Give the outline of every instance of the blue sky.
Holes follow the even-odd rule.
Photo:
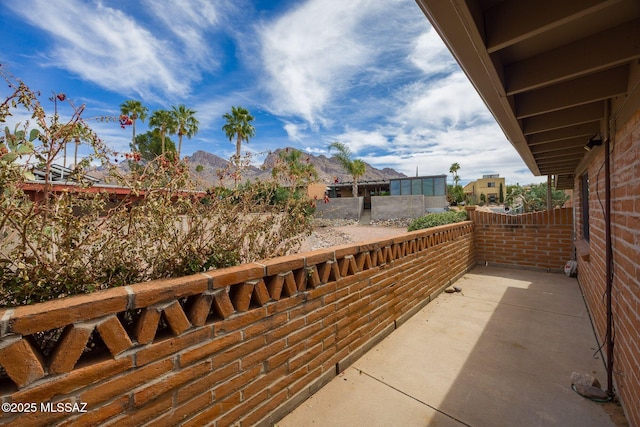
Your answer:
[[[228,159],[236,147],[224,136],[222,115],[238,104],[248,109],[255,117],[256,136],[243,146],[259,163],[268,151],[290,145],[310,153],[328,155],[328,145],[337,140],[348,145],[355,156],[379,168],[390,167],[411,176],[418,169],[420,175],[447,174],[451,163],[458,162],[463,183],[490,173],[499,173],[510,183],[542,182],[544,177],[534,177],[512,147],[414,0],[263,0],[179,0],[101,1],[83,0],[5,0],[0,11],[0,62],[3,68],[43,94],[42,101],[48,111],[54,111],[47,97],[63,91],[77,105],[86,104],[85,118],[119,114],[119,104],[128,99],[139,100],[152,111],[182,104],[196,110],[200,132],[192,139],[183,141],[184,156],[203,149]],[[122,130],[117,124],[94,122],[93,127],[112,149],[126,151],[131,137],[130,129]],[[147,131],[146,123],[137,124],[138,134]]]

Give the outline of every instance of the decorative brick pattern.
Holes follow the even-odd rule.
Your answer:
[[[19,337],[11,337],[4,341],[0,347],[0,364],[6,371],[8,375],[15,383],[19,387],[23,387],[43,377],[45,374],[42,362],[37,352],[28,341]]]
[[[336,247],[168,280],[160,280],[32,306],[0,311],[3,321],[0,342],[0,363],[15,389],[1,396],[3,401],[12,402],[71,396],[88,404],[88,414],[58,414],[42,418],[18,415],[4,416],[1,421],[15,424],[45,422],[78,425],[91,422],[109,425],[124,422],[197,425],[204,421],[218,425],[259,423],[304,393],[310,393],[342,367],[354,360],[382,333],[389,333],[396,322],[475,265],[474,225],[470,221],[409,233],[397,238]],[[37,346],[30,335],[64,328],[49,354]],[[92,337],[104,342],[105,353],[85,360],[81,357]]]
[[[112,356],[116,356],[131,347],[132,343],[130,339],[118,318],[114,314],[103,321],[99,323],[96,327],[101,337],[111,352]]]
[[[52,357],[52,360],[49,369],[50,374],[66,373],[72,370],[85,349],[88,339],[95,328],[95,324],[88,324],[78,323],[80,324],[70,325],[66,327],[64,332]]]

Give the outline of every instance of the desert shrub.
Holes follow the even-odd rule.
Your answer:
[[[408,228],[408,231],[412,231],[427,228],[464,221],[468,219],[465,211],[446,211],[448,212],[436,213],[432,213],[416,219],[411,222]]]
[[[311,232],[310,200],[298,192],[292,192],[286,198],[276,180],[233,188],[215,188],[206,193],[197,191],[187,164],[176,159],[160,156],[147,162],[134,152],[126,157],[137,164],[126,173],[108,160],[114,156],[81,116],[83,107],[76,108],[62,95],[55,100],[69,103],[74,113],[63,121],[58,115],[46,116],[38,95],[0,70],[10,90],[0,108],[0,124],[18,108],[29,111],[38,131],[32,131],[28,122],[5,131],[0,137],[0,307],[29,304],[70,295],[161,278],[175,277],[286,254]],[[34,201],[24,191],[35,167],[48,172],[67,144],[76,142],[81,137],[83,143],[92,148],[92,153],[74,166],[73,177],[76,184],[63,191],[54,191],[46,172],[41,200]],[[117,200],[103,187],[95,186],[85,179],[87,167],[100,162],[106,170],[109,183],[130,189],[129,194]]]

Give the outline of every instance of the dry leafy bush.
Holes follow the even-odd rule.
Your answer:
[[[449,212],[431,213],[421,217],[417,218],[410,223],[407,231],[412,231],[444,225],[465,221],[468,219],[466,211],[447,211]]]
[[[195,190],[196,186],[184,162],[161,157],[133,168],[126,174],[108,161],[113,155],[81,116],[82,108],[73,108],[74,114],[64,121],[56,114],[48,118],[35,92],[0,70],[11,91],[0,106],[0,124],[18,108],[28,111],[36,125],[30,131],[28,122],[12,130],[6,128],[0,138],[0,307],[23,305],[76,294],[160,278],[174,277],[285,254],[300,243],[311,232],[310,201],[303,192],[281,187],[277,176],[270,182],[256,182],[230,189],[219,187],[204,193]],[[76,164],[73,171],[74,184],[61,191],[53,189],[48,173],[67,144],[79,142],[91,146],[94,153]],[[116,200],[109,188],[95,185],[84,179],[86,168],[99,162],[109,171],[109,183],[130,189],[129,194]],[[34,177],[32,171],[35,166],[45,172],[40,200],[34,202],[24,189]],[[58,96],[57,101],[70,102],[63,96]],[[132,162],[140,159],[132,155]]]

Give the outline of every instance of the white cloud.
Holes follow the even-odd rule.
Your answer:
[[[220,1],[215,4],[205,0],[182,0],[177,7],[175,3],[162,0],[144,0],[145,8],[165,25],[165,29],[173,34],[180,42],[184,46],[181,50],[183,54],[202,66],[214,67],[218,65],[217,59],[212,51],[211,46],[205,35],[217,27],[225,16],[217,9],[224,2]]]
[[[266,88],[272,99],[272,109],[279,114],[301,116],[316,130],[318,125],[324,125],[326,118],[323,114],[323,109],[336,98],[338,92],[347,88],[351,80],[375,55],[375,46],[364,43],[358,35],[364,18],[378,9],[376,5],[364,0],[358,0],[346,2],[341,0],[310,0],[281,17],[274,22],[258,29],[261,46],[261,56],[266,74]]]
[[[336,140],[345,144],[355,156],[364,151],[370,151],[374,149],[390,149],[390,144],[389,139],[381,131],[375,130],[352,130],[348,129],[343,133],[336,136]]]
[[[287,122],[283,127],[287,134],[289,140],[294,141],[301,142],[302,140],[303,132],[308,129],[308,125],[304,123],[300,124],[301,123],[295,123]]]
[[[154,34],[155,27],[146,28],[132,17],[119,10],[109,7],[98,1],[90,3],[77,0],[54,2],[43,0],[26,0],[8,5],[32,25],[48,33],[52,49],[45,54],[45,64],[65,69],[85,80],[107,89],[124,94],[135,94],[147,99],[159,98],[158,93],[174,96],[183,96],[189,93],[191,83],[199,78],[198,63],[190,65],[188,61],[184,61],[183,48],[177,49],[175,44]],[[202,37],[192,30],[184,27],[185,36],[192,37],[189,46],[202,45]],[[198,23],[210,25],[215,19],[214,13],[201,14]],[[183,22],[195,13],[186,8],[174,8],[173,16],[180,10],[185,14],[181,18]]]
[[[418,38],[414,40],[413,46],[413,50],[409,56],[410,61],[427,75],[432,75],[438,73],[455,71],[457,64],[435,30],[430,27],[426,32],[422,33]]]
[[[454,128],[458,126],[469,126],[478,121],[488,121],[493,119],[478,94],[462,72],[458,71],[444,78],[430,80],[426,82],[418,82],[408,86],[402,91],[401,97],[407,100],[406,106],[399,111],[396,120],[403,122],[411,126],[423,126],[427,124],[431,126]]]

